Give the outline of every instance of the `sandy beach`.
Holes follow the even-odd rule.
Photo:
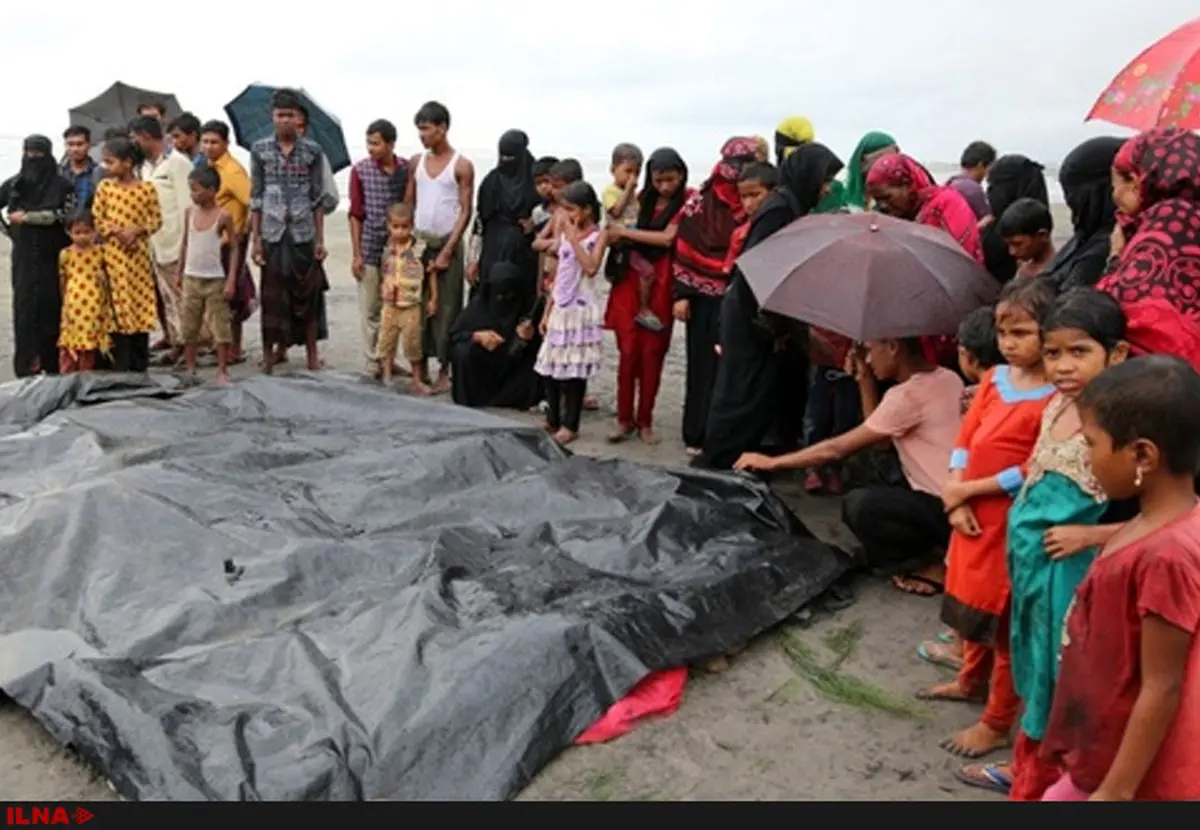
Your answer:
[[[916,690],[948,678],[949,673],[918,660],[915,647],[938,631],[938,601],[902,595],[880,580],[862,580],[857,584],[858,600],[850,609],[764,634],[723,673],[714,676],[694,671],[680,711],[670,717],[644,723],[631,734],[609,744],[569,749],[544,770],[520,798],[539,800],[751,800],[802,799],[845,800],[929,800],[995,798],[957,783],[951,773],[960,762],[936,746],[942,737],[973,722],[979,713],[964,704],[924,705],[912,698]],[[47,801],[105,800],[116,798],[101,775],[58,746],[30,716],[6,700],[0,703],[0,800]],[[581,455],[619,457],[648,464],[681,465],[687,461],[679,435],[684,376],[683,331],[678,326],[666,367],[656,413],[661,444],[652,448],[635,441],[614,447],[603,442],[612,422],[616,356],[610,337],[606,368],[592,388],[602,411],[585,413],[581,438],[572,448]],[[328,315],[331,339],[321,346],[327,371],[353,373],[363,370],[354,279],[350,276],[350,247],[344,214],[330,218]],[[817,535],[846,549],[855,543],[838,520],[837,499],[807,497],[794,479],[780,482],[779,493]],[[0,380],[11,380],[12,330],[9,242],[0,237]],[[239,378],[256,371],[260,353],[257,316],[247,324],[246,342],[251,359],[234,373]],[[1071,225],[1065,208],[1054,207],[1060,240]],[[496,414],[531,423],[533,416],[507,411]],[[295,349],[291,366],[302,363],[302,350]]]

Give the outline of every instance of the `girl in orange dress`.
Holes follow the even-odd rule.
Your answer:
[[[63,299],[58,343],[59,351],[59,370],[61,374],[95,370],[97,354],[109,355],[112,344],[110,333],[114,326],[108,283],[104,268],[102,247],[96,244],[96,231],[90,211],[82,210],[71,215],[66,223],[73,244],[62,251],[59,258],[60,288]]]
[[[999,352],[1007,362],[987,371],[965,417],[951,461],[951,477],[942,495],[952,526],[942,618],[964,640],[963,662],[956,679],[919,695],[928,700],[987,702],[979,723],[942,741],[942,747],[955,754],[973,759],[1010,745],[1010,733],[1021,706],[1012,681],[1007,625],[1010,587],[1007,569],[1006,531],[1008,510],[1024,479],[1023,470],[1039,435],[1042,414],[1056,388],[1047,383],[1043,372],[1040,323],[1055,299],[1055,291],[1041,280],[1009,282],[998,301],[995,316]]]
[[[109,280],[114,318],[113,341],[113,368],[119,371],[146,372],[149,367],[149,335],[158,325],[154,291],[155,285],[148,238],[162,227],[162,216],[156,190],[150,182],[141,181],[133,174],[141,155],[135,145],[126,138],[113,138],[105,144],[103,158],[108,176],[97,188],[93,204],[93,213],[97,230],[103,239],[104,265]]]

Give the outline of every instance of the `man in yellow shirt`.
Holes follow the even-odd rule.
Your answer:
[[[244,269],[247,241],[251,182],[247,169],[229,153],[229,126],[220,120],[210,120],[201,127],[201,150],[209,166],[219,174],[220,184],[216,198],[217,205],[231,217],[234,231],[238,236],[239,262],[236,267],[239,273],[238,290],[230,305],[233,327],[233,342],[230,354],[230,363],[242,363],[242,327],[254,310],[253,281]],[[230,252],[229,239],[225,239],[222,248],[222,256],[226,261]]]

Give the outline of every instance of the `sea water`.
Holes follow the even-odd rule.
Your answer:
[[[0,181],[18,171],[22,149],[22,138],[0,135]],[[602,156],[575,155],[584,170],[585,178],[599,191],[610,182],[609,158]],[[458,148],[460,152],[472,160],[476,167],[477,182],[482,180],[483,175],[495,166],[497,160],[495,148]],[[716,162],[716,158],[706,160],[688,159],[694,185],[698,185]],[[1052,204],[1063,204],[1062,192],[1057,180],[1056,170],[1046,169],[1046,180],[1050,199]],[[925,165],[938,181],[942,182],[958,171],[958,167],[952,164],[933,162]],[[338,173],[336,177],[343,208],[348,207],[348,168]],[[234,147],[231,152],[244,164],[248,164],[248,152],[241,147]],[[355,159],[365,155],[365,147],[350,147]],[[404,153],[415,152],[414,147],[404,146],[399,149]],[[56,152],[62,152],[62,143],[56,140],[55,145]]]

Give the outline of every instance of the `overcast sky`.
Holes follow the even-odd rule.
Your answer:
[[[373,117],[389,117],[399,126],[403,150],[416,148],[411,116],[426,99],[442,100],[452,111],[451,139],[463,148],[494,147],[498,134],[513,126],[528,131],[536,155],[605,155],[617,141],[634,141],[647,150],[668,143],[696,162],[712,157],[727,136],[754,133],[769,136],[782,116],[801,113],[813,119],[820,139],[845,159],[862,132],[879,127],[895,135],[904,149],[926,160],[956,160],[963,145],[976,137],[1055,165],[1077,141],[1102,132],[1128,132],[1081,121],[1100,91],[1143,47],[1199,12],[1195,0],[1007,0],[1001,3],[972,0],[755,0],[735,5],[711,0],[642,0],[635,4],[458,0],[431,3],[373,2],[187,4],[167,2],[106,5],[90,0],[54,0],[29,4],[0,0],[0,50],[6,69],[0,135],[47,132],[58,144],[68,108],[98,94],[113,80],[175,92],[184,106],[207,119],[251,81],[302,86],[341,118],[353,155],[361,153],[363,128]]]

